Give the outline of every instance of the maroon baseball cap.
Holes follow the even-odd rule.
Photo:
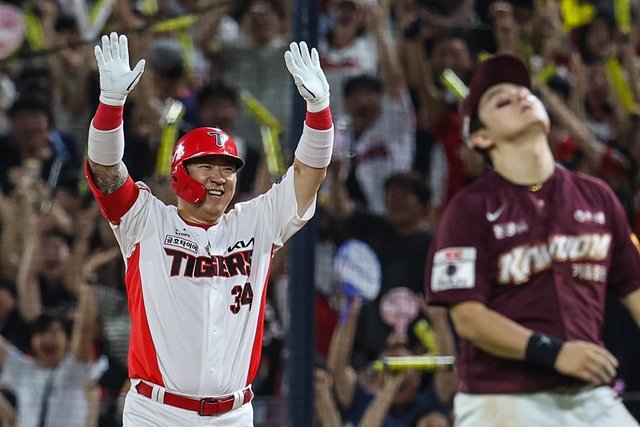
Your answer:
[[[499,53],[479,63],[475,71],[470,85],[468,94],[460,105],[460,114],[462,118],[463,128],[463,137],[469,144],[470,122],[477,114],[479,102],[483,94],[491,87],[500,83],[511,83],[529,88],[531,88],[531,80],[527,68],[522,60],[513,54],[505,53]]]

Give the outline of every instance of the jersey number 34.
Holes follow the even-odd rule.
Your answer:
[[[230,309],[233,314],[237,314],[240,310],[242,305],[248,305],[250,310],[252,305],[253,297],[253,292],[251,284],[247,281],[244,286],[237,285],[232,288],[231,294],[235,296],[234,304],[230,305]]]

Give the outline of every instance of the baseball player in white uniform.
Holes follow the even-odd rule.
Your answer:
[[[236,172],[245,163],[238,155],[234,141],[225,131],[215,128],[197,128],[182,137],[174,147],[171,170],[171,184],[178,198],[177,206],[168,206],[153,196],[145,184],[132,182],[122,161],[124,146],[122,115],[126,96],[139,80],[144,70],[144,59],[131,70],[126,36],[113,33],[102,37],[102,44],[94,49],[100,73],[100,102],[89,130],[88,161],[85,170],[91,189],[105,217],[111,224],[126,263],[126,282],[131,320],[129,367],[131,388],[126,397],[124,412],[124,426],[253,426],[251,383],[259,366],[267,282],[274,253],[311,218],[315,210],[316,196],[331,158],[333,143],[333,128],[329,104],[329,88],[315,49],[309,50],[305,42],[293,43],[285,54],[286,65],[307,105],[307,115],[292,165],[281,180],[264,194],[227,210],[236,188]]]

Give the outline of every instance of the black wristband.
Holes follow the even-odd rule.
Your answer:
[[[546,367],[553,369],[559,353],[564,343],[563,341],[538,332],[534,332],[529,339],[525,353],[525,360],[531,362],[537,363]]]

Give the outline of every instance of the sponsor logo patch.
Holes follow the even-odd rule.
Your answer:
[[[194,242],[177,236],[167,235],[165,238],[164,244],[167,245],[177,247],[196,254],[198,253],[198,245]]]
[[[450,247],[435,252],[430,286],[432,291],[436,292],[455,289],[469,289],[475,287],[475,267],[477,256],[476,248],[470,247]]]

